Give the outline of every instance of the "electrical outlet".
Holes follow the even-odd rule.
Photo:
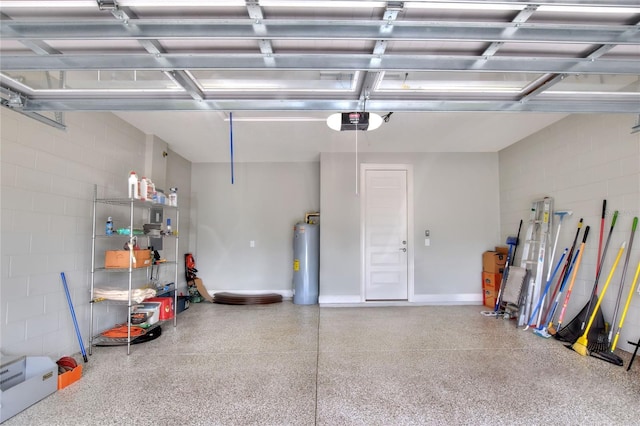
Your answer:
[[[430,246],[430,238],[425,238],[425,246]]]

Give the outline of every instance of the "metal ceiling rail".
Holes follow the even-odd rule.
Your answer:
[[[23,110],[28,112],[53,111],[347,111],[360,109],[360,100],[278,100],[272,99],[264,100],[240,99],[218,100],[168,99],[133,99],[129,98],[117,99],[68,99],[63,97],[56,99],[30,99],[25,102]],[[541,99],[534,99],[527,102],[492,100],[371,100],[367,101],[367,111],[442,112],[553,112],[576,113],[640,113],[640,103],[637,98],[616,100],[612,99],[599,100],[592,102],[588,95],[581,99],[575,98],[570,100],[556,99],[552,101]]]
[[[177,39],[248,39],[333,40],[338,39],[379,40],[440,40],[506,42],[583,43],[614,44],[640,44],[640,29],[627,25],[613,25],[499,22],[404,21],[392,21],[393,30],[388,33],[378,20],[310,20],[293,19],[289,20],[275,19],[139,19],[133,18],[122,22],[92,19],[58,20],[16,19],[9,21],[0,21],[0,37],[7,40],[78,40]],[[260,32],[255,29],[256,22],[260,23]],[[518,31],[505,31],[516,27]]]
[[[640,70],[640,57],[629,59],[596,59],[592,58],[495,56],[487,57],[477,56],[411,55],[389,54],[380,56],[372,54],[273,54],[273,66],[267,65],[262,54],[247,53],[223,54],[197,53],[191,54],[71,54],[42,56],[32,55],[1,55],[0,70],[5,71],[76,70],[191,70],[207,69],[228,70],[356,70],[443,71],[504,72],[546,73],[623,74],[637,75]]]

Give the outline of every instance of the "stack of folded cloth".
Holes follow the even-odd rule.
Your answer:
[[[95,300],[105,299],[110,300],[129,301],[129,290],[104,289],[96,288],[94,291],[94,296]],[[155,297],[157,290],[150,288],[131,289],[131,300],[137,303],[140,303],[144,300],[151,297]]]

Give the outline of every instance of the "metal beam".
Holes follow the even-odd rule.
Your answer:
[[[432,40],[507,42],[578,43],[597,44],[640,44],[640,34],[633,26],[619,25],[566,25],[542,23],[420,21],[394,21],[392,32],[385,33],[378,20],[304,20],[262,19],[257,27],[255,19],[143,19],[131,18],[124,26],[122,22],[95,19],[79,20],[24,20],[0,21],[0,37],[9,40],[90,40],[165,39],[259,39],[324,40],[336,39],[353,40],[409,40],[413,41]]]
[[[309,100],[301,99],[279,100],[271,99],[267,100],[241,99],[211,100],[198,101],[190,99],[70,99],[61,98],[57,99],[30,99],[25,103],[24,110],[33,112],[54,110],[67,111],[350,111],[359,108],[360,100]],[[568,100],[558,99],[551,101],[547,99],[535,99],[528,102],[493,100],[371,100],[367,101],[367,111],[442,112],[479,112],[483,111],[500,112],[552,112],[575,113],[640,113],[640,103],[638,98],[630,99],[615,99],[611,95],[606,99],[595,99],[592,95]]]
[[[524,91],[525,95],[521,97],[521,101],[525,102],[539,95],[564,79],[570,73],[569,69],[567,73],[555,74],[556,75],[551,74],[543,76],[535,81],[535,85],[532,85]],[[605,44],[599,46],[591,51],[584,59],[595,61],[607,53],[615,47],[615,45],[609,44]],[[636,31],[640,31],[640,21],[635,24]],[[640,67],[638,72],[640,75]]]
[[[393,31],[394,24],[399,14],[405,5],[401,2],[395,1],[391,1],[387,3],[380,28],[380,33],[389,34]],[[366,102],[369,98],[371,93],[374,89],[375,84],[379,80],[381,71],[364,71],[359,91],[359,98],[362,104],[361,108],[364,112],[366,108]],[[372,53],[374,57],[371,61],[372,66],[378,65],[387,48],[388,44],[386,40],[380,39],[377,40]]]
[[[378,57],[371,54],[274,54],[275,68],[266,65],[262,54],[211,54],[207,53],[189,54],[163,54],[159,55],[139,54],[76,54],[41,56],[11,55],[3,55],[0,64],[1,71],[78,70],[188,70],[201,69],[237,70],[283,69],[292,70],[356,70],[379,71],[389,70],[410,71],[469,71],[477,61],[485,59],[479,56],[403,55],[385,55],[377,61],[371,61]],[[484,60],[483,66],[473,70],[484,72],[564,73],[607,74],[628,74],[637,75],[640,68],[640,57],[632,59],[604,59],[545,57],[516,57],[494,56]]]

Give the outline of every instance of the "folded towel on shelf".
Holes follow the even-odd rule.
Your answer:
[[[129,290],[106,289],[96,288],[94,291],[94,300],[101,300],[106,299],[108,300],[129,301]],[[156,290],[151,288],[131,289],[131,300],[137,303],[141,303],[145,299],[156,296]]]

